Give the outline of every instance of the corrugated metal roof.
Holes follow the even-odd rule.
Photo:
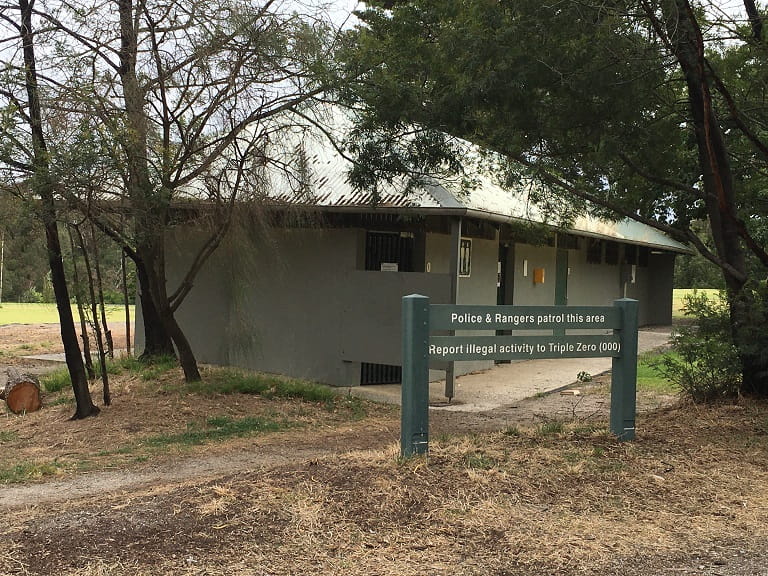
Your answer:
[[[487,175],[478,174],[473,177],[477,185],[470,189],[462,188],[457,182],[437,182],[406,194],[405,182],[383,183],[376,198],[373,193],[356,191],[351,184],[347,175],[352,165],[328,140],[305,131],[296,134],[300,141],[295,144],[303,149],[308,169],[308,193],[298,195],[273,181],[270,197],[280,203],[318,207],[369,210],[374,207],[398,208],[428,213],[433,210],[466,211],[476,216],[496,220],[523,220],[552,225],[558,224],[530,200],[528,191],[523,187],[512,189],[502,187]],[[616,239],[624,242],[640,244],[681,252],[690,252],[689,248],[649,226],[627,219],[616,223],[589,216],[581,216],[567,229],[573,233]],[[335,130],[337,138],[344,131],[337,126]]]

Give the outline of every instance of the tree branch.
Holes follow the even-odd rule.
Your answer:
[[[630,168],[643,178],[651,182],[680,191],[681,192],[692,195],[699,198],[703,198],[703,192],[695,187],[686,185],[683,183],[656,176],[644,170],[640,167],[624,152],[619,152],[618,155]]]
[[[741,114],[732,96],[720,78],[716,73],[707,59],[706,65],[714,82],[715,87],[725,100],[729,110],[731,119],[734,121],[740,130],[755,147],[767,162],[768,160],[768,146],[743,122]]]
[[[540,178],[548,183],[561,189],[576,197],[606,209],[619,215],[646,225],[662,232],[681,242],[687,242],[688,236],[684,231],[666,224],[642,216],[594,194],[586,191],[571,184],[544,169],[536,163],[518,154],[510,159],[534,170]]]
[[[748,15],[754,38],[757,42],[762,43],[763,41],[763,19],[760,15],[754,0],[744,0],[744,5]]]

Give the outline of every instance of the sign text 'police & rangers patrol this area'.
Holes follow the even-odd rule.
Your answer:
[[[558,310],[552,307],[470,306],[432,305],[430,311],[430,329],[458,331],[465,330],[489,330],[504,331],[505,335],[435,336],[430,337],[429,354],[432,359],[450,361],[487,360],[515,360],[539,358],[606,357],[618,356],[621,352],[621,342],[616,334],[548,335],[529,335],[531,330],[554,331],[563,331],[567,329],[590,330],[605,330],[618,328],[621,321],[620,311],[612,307],[576,307]],[[515,334],[516,331],[526,331],[526,335]]]

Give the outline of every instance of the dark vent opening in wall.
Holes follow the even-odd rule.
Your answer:
[[[387,384],[397,384],[401,383],[402,377],[402,366],[368,363],[361,363],[361,376],[360,385]]]

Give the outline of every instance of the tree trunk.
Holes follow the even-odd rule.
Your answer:
[[[762,307],[752,295],[748,283],[745,249],[739,232],[733,177],[727,148],[722,129],[715,112],[705,60],[703,38],[693,10],[688,0],[665,0],[663,7],[667,33],[685,78],[703,182],[705,204],[717,254],[723,264],[722,269],[727,289],[730,308],[731,333],[742,363],[742,393],[768,398],[768,356],[765,352],[768,337],[761,327]]]
[[[81,338],[83,346],[83,353],[85,362],[85,366],[89,380],[93,380],[95,376],[90,348],[90,344],[87,326],[87,320],[84,310],[82,292],[82,286],[80,280],[77,259],[77,248],[72,231],[73,225],[69,224],[67,228],[70,241],[72,261],[73,268],[72,269],[76,304],[80,323]]]
[[[4,388],[0,392],[0,399],[5,400],[8,407],[14,414],[19,414],[37,411],[42,405],[40,387],[36,377],[27,374],[23,374],[14,368],[10,367],[7,370],[7,382]]]
[[[77,340],[77,336],[72,313],[59,241],[57,225],[54,216],[53,196],[50,192],[48,207],[43,209],[49,216],[45,218],[45,227],[52,281],[60,322],[60,330],[65,353],[65,357],[72,383],[76,404],[76,408],[73,420],[81,419],[98,414],[100,410],[93,403],[91,397],[83,359]]]
[[[125,118],[128,128],[124,148],[126,152],[129,176],[129,196],[134,212],[137,275],[140,287],[140,296],[147,340],[143,357],[154,355],[160,352],[174,354],[171,337],[184,361],[185,375],[188,379],[199,379],[196,362],[189,346],[175,320],[167,298],[164,262],[164,238],[168,203],[162,192],[155,189],[150,177],[147,158],[147,123],[145,111],[145,93],[139,82],[136,70],[136,60],[138,49],[133,0],[118,0],[121,33],[120,66],[119,70],[125,107]]]
[[[103,388],[103,401],[105,406],[111,405],[111,397],[104,345],[104,341],[98,317],[98,305],[94,285],[94,277],[90,260],[84,238],[80,229],[76,227],[75,229],[79,238],[82,251],[84,264],[86,269],[93,322],[93,327],[95,334],[99,359],[100,372]]]
[[[96,285],[96,289],[98,297],[98,305],[103,333],[109,358],[114,359],[114,344],[111,331],[108,324],[106,316],[103,286],[103,281],[101,271],[99,247],[95,227],[91,221],[90,230],[90,235],[92,243],[94,260],[94,268]]]
[[[126,355],[130,357],[132,353],[132,342],[131,325],[130,302],[127,281],[127,258],[124,249],[121,252],[121,278],[125,320],[126,340]]]
[[[144,265],[138,258],[135,262],[136,268],[140,302],[144,329],[144,349],[141,355],[141,359],[149,359],[162,356],[175,356],[176,354],[172,341],[158,312],[151,295],[148,276]]]
[[[164,319],[164,323],[168,332],[172,335],[172,339],[178,352],[178,356],[185,378],[185,382],[193,382],[200,381],[201,377],[195,356],[189,343],[183,331],[177,322],[170,307],[166,307]]]
[[[189,343],[181,328],[174,317],[165,288],[164,244],[161,233],[155,237],[156,241],[152,243],[148,242],[141,248],[140,259],[145,264],[153,302],[157,303],[157,310],[166,332],[171,338],[174,345],[187,382],[199,381],[201,378],[196,359]]]
[[[21,26],[29,111],[28,115],[32,140],[34,177],[32,181],[32,190],[41,200],[41,214],[44,225],[52,283],[60,321],[61,336],[76,402],[76,411],[72,418],[79,419],[97,414],[99,410],[92,402],[71,310],[57,224],[53,187],[50,177],[46,144],[42,124],[42,115],[40,106],[34,49],[34,40],[32,24],[32,8],[27,0],[19,0],[22,22]]]

